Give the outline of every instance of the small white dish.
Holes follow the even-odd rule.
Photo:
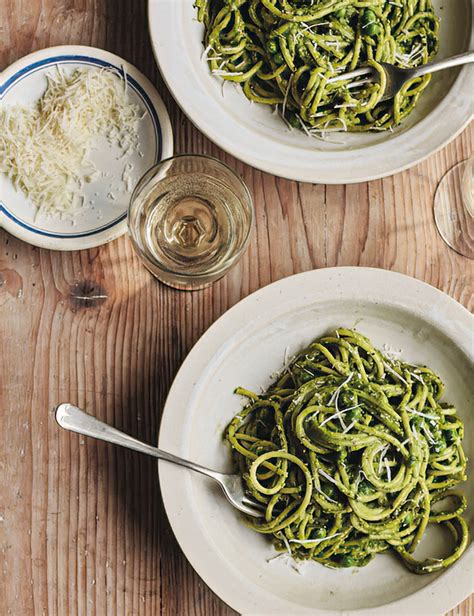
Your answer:
[[[271,106],[250,103],[239,87],[212,76],[203,55],[203,25],[198,22],[193,0],[149,0],[149,25],[155,56],[168,87],[185,113],[206,136],[235,157],[263,171],[294,180],[313,183],[342,184],[367,181],[391,175],[416,164],[448,143],[467,125],[473,115],[472,92],[473,66],[437,73],[411,115],[394,132],[366,133],[338,133],[331,136],[333,143],[312,139],[299,130],[289,131],[279,116],[273,115]],[[474,34],[471,30],[472,16],[472,0],[433,0],[434,7],[441,20],[439,60],[473,48]]]
[[[13,235],[33,245],[54,250],[79,250],[95,247],[110,241],[124,234],[127,228],[127,211],[131,194],[124,187],[122,180],[124,164],[132,164],[131,181],[136,182],[150,167],[173,153],[173,136],[168,113],[156,89],[146,77],[133,66],[118,56],[96,48],[70,45],[49,48],[31,54],[17,61],[0,74],[0,106],[34,103],[43,93],[46,86],[46,75],[58,67],[68,73],[80,67],[96,67],[112,69],[126,75],[128,89],[132,102],[138,104],[144,115],[139,124],[139,151],[123,156],[118,147],[108,144],[104,138],[92,153],[91,159],[102,173],[84,188],[87,205],[73,220],[36,216],[36,209],[21,191],[16,191],[11,182],[4,174],[0,174],[0,224]]]
[[[446,386],[444,399],[455,404],[465,424],[464,446],[469,460],[473,459],[474,401],[473,358],[474,318],[465,308],[440,291],[418,280],[393,272],[367,268],[342,267],[310,271],[281,280],[249,296],[227,312],[206,332],[188,355],[173,384],[166,402],[160,429],[159,448],[217,470],[231,471],[230,449],[222,438],[225,427],[241,406],[241,399],[232,393],[237,385],[256,391],[269,385],[272,373],[282,367],[285,355],[291,355],[317,337],[338,326],[354,327],[371,339],[376,347],[394,352],[400,349],[402,358],[417,364],[427,364],[440,375]],[[202,579],[230,606],[245,616],[342,616],[442,615],[459,603],[473,590],[474,550],[472,543],[462,558],[446,571],[429,575],[416,575],[408,571],[393,554],[378,555],[366,568],[332,570],[316,563],[305,564],[301,576],[280,559],[267,562],[275,553],[268,538],[249,529],[217,488],[207,479],[165,462],[159,462],[161,490],[167,514],[181,548]],[[431,528],[417,555],[427,557],[441,554],[446,539]],[[467,481],[459,486],[471,503],[465,518],[473,531],[474,476],[470,462]]]

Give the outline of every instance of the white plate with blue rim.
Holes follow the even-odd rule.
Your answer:
[[[19,104],[32,105],[41,97],[47,86],[47,74],[59,70],[68,75],[78,68],[100,68],[112,71],[127,81],[128,100],[139,107],[141,118],[137,126],[139,148],[126,154],[115,144],[102,140],[95,144],[90,157],[98,171],[95,178],[83,188],[85,205],[74,217],[62,218],[55,216],[38,215],[37,209],[21,190],[16,190],[11,180],[4,174],[0,173],[0,225],[14,236],[36,246],[58,250],[79,250],[99,246],[124,234],[127,228],[127,212],[131,188],[150,167],[173,153],[173,137],[170,121],[165,105],[155,88],[147,78],[133,66],[118,56],[96,48],[84,46],[60,46],[46,49],[33,53],[19,60],[3,71],[0,76],[0,109]],[[130,173],[126,183],[122,180],[125,165],[129,165]]]

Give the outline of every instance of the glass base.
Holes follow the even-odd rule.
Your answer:
[[[434,204],[434,215],[437,228],[444,241],[454,250],[460,254],[474,260],[474,225],[472,185],[472,171],[473,159],[459,163],[445,174],[437,189]]]
[[[151,266],[148,263],[142,262],[145,267],[153,276],[157,280],[161,283],[171,288],[181,291],[199,291],[211,286],[227,274],[227,271],[215,278],[209,279],[202,282],[195,280],[177,278],[171,274],[167,276],[158,268]]]

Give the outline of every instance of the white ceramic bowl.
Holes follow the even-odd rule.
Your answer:
[[[169,88],[184,111],[200,130],[227,152],[259,169],[280,176],[301,181],[334,184],[361,182],[393,174],[415,164],[445,145],[467,125],[473,113],[472,96],[474,68],[470,67],[438,73],[419,102],[414,112],[394,133],[344,134],[331,135],[340,144],[317,141],[296,130],[289,132],[281,119],[274,115],[268,106],[250,103],[237,86],[227,83],[223,88],[222,81],[211,75],[206,62],[202,60],[203,25],[197,22],[192,0],[149,0],[149,25],[156,59]],[[468,50],[474,39],[471,35],[472,0],[433,0],[437,11],[441,18],[441,43],[438,57],[443,58]]]
[[[473,458],[474,400],[474,318],[462,306],[438,290],[415,279],[388,271],[365,268],[343,267],[312,271],[281,280],[251,295],[226,313],[206,332],[187,357],[174,382],[167,400],[160,430],[159,444],[161,448],[212,468],[231,471],[230,452],[222,438],[224,428],[240,407],[241,401],[232,391],[239,385],[258,391],[270,383],[270,374],[282,366],[286,347],[293,353],[324,333],[338,326],[354,327],[368,336],[379,349],[385,344],[394,349],[402,349],[402,358],[418,364],[427,364],[440,374],[446,385],[445,399],[456,405],[466,427],[465,449],[469,459]],[[410,573],[393,554],[378,555],[367,567],[356,570],[331,570],[315,563],[306,564],[301,576],[279,559],[266,562],[275,553],[268,538],[247,528],[238,514],[227,502],[217,486],[207,479],[165,462],[159,462],[160,481],[165,507],[174,532],[186,556],[202,578],[225,602],[244,615],[319,615],[398,616],[443,614],[463,600],[473,590],[474,550],[472,545],[459,561],[442,573],[422,576]],[[446,539],[432,528],[416,556],[435,556],[441,554]],[[466,517],[473,528],[474,478],[471,464],[468,471],[469,481],[462,487],[472,505]]]

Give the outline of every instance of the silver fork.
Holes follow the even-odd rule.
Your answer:
[[[263,517],[263,506],[247,497],[243,488],[241,476],[237,474],[220,473],[161,450],[138,440],[95,418],[72,404],[64,403],[55,408],[55,417],[58,424],[64,429],[118,445],[191,469],[209,477],[219,484],[228,500],[237,510],[254,517]]]
[[[394,97],[406,82],[418,77],[453,67],[474,62],[474,51],[468,51],[468,52],[442,60],[435,61],[419,67],[413,68],[401,68],[389,63],[382,62],[380,63],[385,73],[386,79],[386,86],[384,94],[381,100],[384,101]],[[347,73],[339,75],[328,80],[328,83],[333,83],[359,77],[365,77],[348,85],[352,88],[364,85],[370,82],[378,81],[378,73],[372,66],[364,66]]]

